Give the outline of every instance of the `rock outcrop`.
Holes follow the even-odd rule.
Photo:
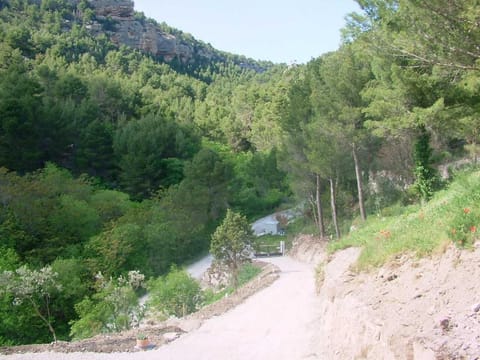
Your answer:
[[[133,17],[134,13],[134,2],[130,0],[91,0],[90,3],[95,8],[97,16],[109,17],[122,19],[127,18]]]
[[[95,36],[106,34],[117,46],[124,45],[158,57],[162,57],[164,61],[169,62],[176,60],[183,64],[206,63],[214,61],[222,62],[227,60],[227,54],[217,50],[210,45],[194,39],[187,33],[184,38],[181,31],[173,30],[174,34],[164,31],[158,23],[135,12],[133,0],[86,0],[88,8],[93,10],[94,16],[88,20],[84,20],[85,3],[80,0],[65,0],[73,9],[74,16],[86,24],[86,28]],[[266,69],[256,61],[241,56],[229,55],[228,59],[232,59],[241,67],[263,73]],[[29,0],[29,2],[41,6],[42,0]]]
[[[201,52],[196,51],[194,46],[187,44],[175,36],[167,33],[161,30],[156,22],[139,17],[135,17],[134,2],[129,0],[90,0],[89,2],[95,13],[95,18],[89,28],[94,34],[98,34],[106,32],[112,41],[118,45],[125,45],[156,56],[162,56],[165,61],[171,61],[176,58],[183,63],[187,63],[192,62],[195,57],[205,57],[205,51]],[[107,31],[102,24],[106,21],[110,22],[110,27]],[[75,5],[79,0],[71,0],[72,4]],[[206,54],[206,57],[211,58],[212,54]]]
[[[198,62],[225,61],[226,59],[223,53],[200,41],[195,40],[190,37],[187,41],[181,37],[166,32],[154,21],[137,14],[134,9],[134,2],[130,0],[87,0],[96,15],[88,27],[93,34],[98,35],[106,33],[115,44],[122,45],[137,49],[152,55],[163,57],[164,61],[170,62],[175,59],[184,64]],[[256,62],[243,59],[238,61],[239,66],[261,72],[266,70]],[[69,0],[69,3],[77,8],[81,0]],[[77,9],[76,16],[83,17],[82,12]],[[108,29],[103,25],[107,22],[109,24]]]

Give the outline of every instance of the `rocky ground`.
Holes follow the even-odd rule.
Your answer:
[[[317,273],[321,281],[319,290],[321,316],[318,325],[316,353],[319,359],[394,359],[403,360],[480,359],[480,243],[472,250],[459,250],[452,245],[440,253],[421,259],[408,255],[402,255],[383,267],[362,273],[351,271],[360,253],[360,249],[351,248],[336,253]],[[302,246],[313,243],[307,239]]]

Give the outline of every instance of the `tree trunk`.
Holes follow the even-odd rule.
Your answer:
[[[316,203],[315,196],[312,194],[311,193],[309,200],[313,216],[315,224],[316,227],[319,228],[319,223],[317,213]]]
[[[235,290],[238,288],[238,268],[239,266],[236,260],[232,264],[231,268],[232,274],[232,284]]]
[[[358,160],[357,151],[355,143],[354,143],[352,147],[352,152],[355,166],[355,170],[357,183],[358,196],[361,219],[365,222],[367,217],[366,214],[363,194],[362,175],[360,165]]]
[[[57,339],[55,331],[51,323],[49,317],[51,316],[47,315],[47,317],[43,316],[38,306],[33,299],[29,298],[29,300],[35,312],[47,326],[49,330],[52,335],[53,339],[56,344],[57,340]],[[48,309],[48,315],[50,313]]]
[[[323,209],[321,203],[321,186],[320,177],[317,173],[316,176],[316,204],[317,208],[318,224],[319,233],[321,238],[325,238],[325,229],[323,215]]]
[[[334,182],[332,178],[329,179],[330,185],[331,204],[332,218],[334,225],[337,239],[339,239],[341,235],[340,233],[340,229],[339,229],[337,216],[336,203],[335,190],[335,186]]]

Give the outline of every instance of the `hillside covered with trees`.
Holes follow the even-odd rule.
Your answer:
[[[124,279],[135,270],[150,278],[165,274],[172,264],[181,264],[208,249],[211,236],[230,208],[253,220],[292,200],[304,205],[305,222],[312,222],[322,237],[339,237],[353,225],[357,227],[371,214],[378,214],[394,203],[426,202],[443,185],[435,166],[467,155],[476,163],[479,128],[479,8],[474,0],[424,2],[415,0],[357,0],[364,12],[350,15],[342,47],[304,65],[289,67],[218,52],[188,35],[134,12],[132,22],[145,23],[195,50],[187,61],[183,55],[154,53],[118,42],[120,19],[99,12],[95,1],[38,0],[0,0],[0,272],[0,286],[9,291],[0,291],[0,345],[51,341],[50,323],[59,339],[70,339],[72,324],[91,315],[100,291],[98,273],[105,279]],[[44,288],[26,287],[32,278],[43,278]],[[210,61],[194,54],[211,52]],[[16,290],[4,284],[15,279]]]

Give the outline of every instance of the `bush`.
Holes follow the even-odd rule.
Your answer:
[[[478,212],[471,208],[467,207],[460,212],[457,212],[451,221],[449,229],[451,239],[458,245],[462,246],[466,246],[472,244],[475,236],[477,232],[477,228],[479,216]]]
[[[147,287],[150,293],[150,297],[148,305],[164,313],[165,315],[181,317],[196,311],[201,301],[201,291],[199,283],[194,279],[184,270],[178,269],[173,265],[170,272],[165,276],[150,281]]]
[[[118,279],[105,279],[100,273],[97,275],[98,291],[90,297],[86,297],[80,302],[75,305],[75,309],[80,318],[76,321],[71,321],[71,336],[75,339],[79,339],[91,337],[100,333],[104,333],[119,332],[137,326],[144,314],[143,308],[139,303],[135,290],[143,286],[144,275],[136,271],[130,271],[127,277],[120,276]]]
[[[203,301],[202,306],[205,306],[220,300],[224,297],[234,292],[236,290],[231,286],[229,286],[220,291],[216,291],[210,288],[205,290],[203,293]],[[260,274],[262,270],[260,267],[256,266],[251,263],[245,263],[241,268],[238,276],[239,286],[242,286]]]

